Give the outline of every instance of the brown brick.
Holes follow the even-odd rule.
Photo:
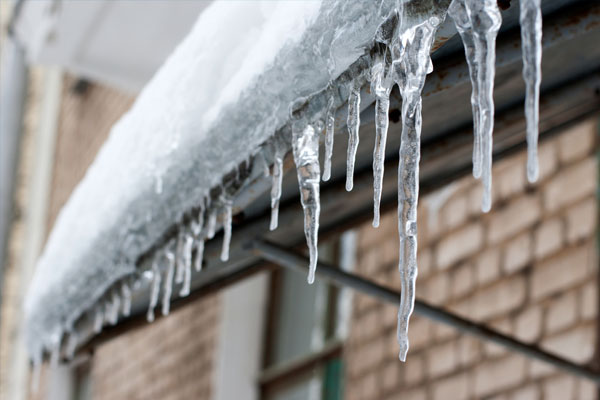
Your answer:
[[[534,256],[537,261],[559,251],[563,244],[563,224],[560,218],[553,218],[542,223],[534,233]]]
[[[544,400],[561,400],[570,399],[574,398],[575,392],[575,381],[573,377],[569,376],[561,376],[548,379],[544,382],[543,387]]]
[[[544,190],[544,202],[546,210],[552,212],[567,205],[572,204],[585,197],[595,192],[597,185],[597,164],[595,158],[587,158],[561,172],[547,184]]]
[[[506,390],[516,386],[525,379],[526,366],[525,359],[519,356],[513,355],[500,360],[487,362],[479,366],[475,371],[474,391],[478,398],[503,390]]]
[[[493,281],[500,275],[500,256],[499,249],[487,249],[477,258],[476,263],[476,271],[477,281],[479,285],[484,285]]]
[[[436,377],[447,374],[455,369],[458,363],[458,354],[455,341],[452,341],[444,344],[429,348],[427,352],[427,373],[428,377]]]
[[[498,344],[494,343],[490,341],[486,341],[484,344],[484,352],[488,358],[494,358],[508,354],[509,352],[507,348]],[[489,324],[491,328],[499,332],[507,335],[512,336],[512,324],[510,318],[503,318],[498,320],[494,321]]]
[[[494,185],[498,187],[499,198],[504,199],[511,198],[517,194],[523,192],[526,182],[526,173],[525,169],[526,165],[526,154],[522,153],[517,156],[502,161],[501,165],[497,165],[494,169]]]
[[[581,312],[581,317],[584,319],[596,319],[598,311],[598,283],[595,281],[591,281],[584,286],[581,291],[581,298],[579,307]]]
[[[549,376],[557,373],[558,369],[550,364],[541,361],[531,360],[529,363],[529,377],[532,379],[537,379]]]
[[[405,364],[404,372],[404,376],[406,384],[410,386],[420,383],[424,379],[424,371],[425,365],[424,358],[421,356],[410,355],[410,361]]]
[[[534,267],[532,278],[531,291],[532,298],[536,299],[561,291],[585,279],[590,269],[590,265],[592,262],[589,246],[580,246],[580,247],[568,250]]]
[[[594,143],[597,126],[595,119],[589,119],[570,128],[563,134],[558,137],[558,150],[559,160],[563,163],[568,163],[572,161],[577,160],[592,152],[594,147]]]
[[[516,237],[506,244],[504,255],[503,266],[504,271],[508,274],[513,273],[523,268],[531,261],[532,245],[531,235],[527,232]]]
[[[458,343],[458,359],[460,364],[464,366],[470,365],[478,360],[481,352],[480,347],[480,341],[470,336],[464,335],[459,338]]]
[[[442,220],[445,230],[453,229],[461,225],[466,221],[468,214],[468,202],[467,193],[461,192],[449,199],[447,203],[443,207],[441,211]]]
[[[512,400],[539,400],[540,396],[540,390],[538,386],[534,384],[530,384],[513,392],[509,399]]]
[[[483,231],[482,226],[477,223],[473,223],[447,236],[441,240],[437,247],[436,260],[437,267],[442,270],[447,268],[456,262],[466,257],[475,253],[482,246]]]
[[[492,213],[488,230],[488,239],[491,244],[498,243],[518,233],[524,229],[529,227],[539,219],[540,215],[540,204],[536,195],[528,195],[512,201],[502,210]]]
[[[392,390],[400,385],[401,379],[400,366],[398,360],[393,360],[386,364],[383,370],[382,382],[383,390],[387,392]],[[414,361],[412,358],[410,362]]]
[[[521,305],[525,299],[526,291],[525,281],[523,277],[518,276],[502,281],[489,288],[478,292],[472,297],[470,301],[472,305],[472,316],[476,319],[487,319],[492,318],[507,312],[513,310]]]
[[[427,394],[424,388],[418,388],[420,389],[415,389],[403,392],[401,398],[404,400],[426,400],[427,398]],[[399,396],[395,395],[388,400],[397,399],[398,397]]]
[[[570,292],[563,294],[559,297],[552,300],[549,305],[546,313],[545,328],[545,334],[550,334],[572,325],[576,321],[577,315],[577,300],[574,292]]]
[[[469,398],[469,381],[466,372],[437,381],[433,386],[433,400],[448,400],[446,399],[461,400]]]
[[[538,182],[541,182],[554,173],[556,170],[558,162],[557,159],[556,143],[553,141],[547,141],[539,144],[538,152],[539,168],[539,175]]]
[[[410,347],[411,351],[415,351],[424,347],[429,344],[430,339],[433,335],[433,323],[426,319],[422,317],[416,316],[412,316],[409,326],[409,339]],[[394,336],[395,338],[395,331]]]
[[[577,381],[577,400],[597,400],[597,396],[598,390],[597,386],[592,382],[588,380],[582,379]]]
[[[534,305],[517,315],[515,319],[515,335],[521,340],[529,342],[537,340],[540,336],[542,325],[542,311],[540,305]]]
[[[581,363],[589,361],[594,351],[594,333],[592,327],[588,326],[580,326],[567,332],[559,334],[544,340],[541,345],[548,350],[573,361]]]
[[[596,231],[597,215],[597,200],[594,196],[589,198],[570,208],[567,212],[567,241],[570,243],[574,243],[582,239],[590,237]]]
[[[445,272],[439,272],[428,279],[429,280],[425,283],[426,287],[426,299],[433,304],[440,304],[446,301],[449,297],[450,283],[449,274]]]
[[[451,280],[451,295],[454,299],[462,296],[470,292],[474,286],[475,282],[473,267],[469,262],[458,267],[451,272],[452,277]]]
[[[433,269],[433,259],[432,252],[430,248],[426,248],[421,250],[418,254],[417,260],[418,264],[418,274],[419,278],[425,278],[429,276]]]

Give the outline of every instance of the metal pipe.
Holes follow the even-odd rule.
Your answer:
[[[471,321],[417,299],[415,303],[414,312],[429,319],[454,327],[462,332],[470,334],[480,339],[492,342],[528,357],[554,366],[572,375],[589,379],[600,387],[600,374],[588,367],[577,364],[547,352],[535,345],[524,343],[512,337],[505,335],[479,323]],[[393,304],[400,304],[400,292],[380,285],[342,270],[334,266],[319,262],[317,269],[317,274],[328,282],[341,287],[349,287],[368,295]],[[307,271],[308,259],[302,255],[293,252],[275,244],[263,241],[255,241],[252,246],[253,252],[266,260],[286,268]]]

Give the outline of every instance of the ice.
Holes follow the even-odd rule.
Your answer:
[[[121,294],[123,301],[122,300],[123,305],[122,310],[123,316],[127,317],[130,315],[131,309],[131,289],[128,283],[129,282],[123,281],[121,285]]]
[[[310,261],[308,279],[308,283],[314,283],[316,267],[318,259],[318,237],[320,206],[319,190],[320,178],[319,153],[319,138],[317,133],[312,125],[306,123],[302,118],[293,123],[292,129],[293,141],[293,155],[296,166],[302,206],[304,211],[304,231],[309,251]]]
[[[32,366],[31,385],[31,389],[33,393],[37,393],[39,389],[41,372],[42,360],[42,349],[32,354]]]
[[[528,148],[527,171],[527,175],[529,182],[535,182],[538,178],[539,173],[537,149],[538,139],[539,101],[541,77],[542,39],[542,23],[541,0],[520,0],[520,18],[523,61],[523,75],[526,85],[525,111],[527,128],[526,127]]]
[[[164,285],[163,289],[162,308],[162,315],[167,316],[170,311],[170,303],[172,291],[173,284],[173,280],[175,265],[175,255],[172,249],[175,245],[172,243],[167,247],[169,247],[165,253],[165,256],[167,260],[167,267],[165,275]]]
[[[104,315],[102,310],[102,306],[103,305],[99,304],[96,307],[94,317],[94,324],[93,329],[94,333],[100,333],[102,330],[104,319]]]
[[[276,140],[275,145],[274,160],[272,177],[271,198],[271,209],[270,230],[272,231],[276,229],[278,225],[278,217],[279,205],[282,189],[283,167],[283,158],[285,155],[285,147],[280,142]]]
[[[175,283],[179,284],[183,283],[184,279],[185,271],[184,249],[185,245],[185,233],[184,228],[180,226],[178,233],[177,239],[176,254],[176,264]]]
[[[199,18],[194,28],[140,95],[129,112],[113,127],[109,139],[59,215],[38,264],[25,305],[27,345],[34,360],[52,345],[50,335],[84,315],[94,315],[94,331],[100,332],[105,317],[101,302],[120,284],[124,316],[129,313],[132,289],[122,283],[149,267],[138,261],[150,259],[176,221],[186,221],[190,211],[200,207],[198,223],[191,222],[192,246],[181,236],[159,252],[167,258],[162,297],[162,314],[168,315],[174,278],[183,285],[181,295],[188,293],[192,252],[196,254],[194,269],[201,270],[205,239],[214,238],[222,202],[207,195],[227,183],[240,164],[251,165],[269,143],[282,142],[267,159],[273,161],[272,214],[271,229],[276,228],[284,157],[289,150],[289,126],[292,121],[293,152],[305,215],[304,226],[310,254],[309,282],[313,282],[317,258],[320,176],[317,119],[325,119],[325,150],[323,180],[330,179],[335,114],[339,97],[348,95],[348,125],[347,190],[353,187],[354,164],[359,138],[361,89],[366,79],[364,68],[354,69],[356,60],[371,60],[371,84],[376,102],[376,144],[373,151],[374,189],[374,225],[378,224],[389,105],[390,75],[399,86],[403,100],[398,200],[402,289],[398,331],[401,358],[406,358],[408,321],[413,307],[416,275],[418,172],[421,120],[421,89],[426,74],[434,68],[429,55],[436,28],[443,21],[449,0],[388,0],[372,2],[323,1],[263,2],[214,2]],[[454,0],[450,12],[463,39],[473,85],[472,100],[474,119],[474,175],[482,177],[485,190],[483,209],[491,207],[491,166],[495,40],[501,20],[495,0]],[[540,51],[539,1],[522,1],[521,8],[529,151],[528,178],[535,178]],[[312,110],[290,121],[287,105],[316,94],[318,101],[307,105]],[[160,289],[161,270],[152,273],[152,301],[156,307]],[[230,212],[225,207],[223,257],[230,238]],[[250,196],[231,197],[231,207],[244,208]],[[351,87],[337,78],[348,71]],[[243,186],[268,172],[260,169]],[[105,318],[113,320],[114,301]]]
[[[398,316],[398,342],[400,347],[399,358],[405,362],[409,346],[408,335],[408,325],[414,306],[416,277],[418,273],[417,264],[417,208],[419,188],[419,163],[420,157],[421,111],[422,104],[421,93],[427,73],[431,70],[430,54],[436,30],[445,16],[433,13],[423,20],[412,23],[404,13],[396,45],[403,48],[400,59],[393,59],[395,79],[399,87],[402,98],[402,131],[398,177],[398,227],[400,240],[399,251],[399,266],[401,281],[401,301]],[[402,13],[408,12],[406,6]]]
[[[224,217],[223,226],[224,232],[222,248],[221,256],[220,257],[221,261],[225,262],[229,260],[229,252],[232,233],[232,211],[233,203],[232,199],[228,196],[222,196],[222,200],[224,207]]]
[[[71,331],[66,345],[65,353],[66,357],[68,360],[72,360],[75,354],[75,352],[79,343],[79,337],[77,333],[73,331]]]
[[[121,299],[115,287],[111,292],[111,297],[109,305],[109,310],[107,318],[108,322],[112,325],[116,325],[118,321],[119,311],[121,304]]]
[[[384,171],[385,151],[389,121],[389,97],[393,82],[387,75],[389,68],[386,68],[385,53],[383,56],[379,56],[373,64],[371,71],[371,90],[375,95],[376,99],[375,112],[375,116],[376,136],[373,156],[374,192],[374,211],[373,226],[378,228],[380,220],[380,206],[382,186]]]
[[[161,274],[158,262],[158,257],[153,261],[152,270],[152,281],[150,290],[150,297],[148,309],[146,317],[148,322],[153,322],[155,318],[154,310],[158,302],[159,295],[160,291],[161,278]]]
[[[214,207],[210,210],[209,215],[207,229],[207,238],[210,239],[214,238],[216,231],[217,215],[218,211],[216,207]]]
[[[481,177],[482,161],[482,134],[479,123],[480,114],[479,109],[478,68],[479,64],[476,58],[476,51],[473,30],[470,18],[466,8],[465,0],[453,0],[448,10],[448,15],[452,18],[461,37],[465,52],[465,57],[468,65],[472,89],[471,96],[471,100],[473,119],[473,129],[474,139],[472,163],[473,161],[473,176],[478,179]]]
[[[324,165],[322,179],[324,181],[328,181],[331,176],[331,162],[333,150],[334,138],[335,112],[336,112],[335,103],[335,99],[332,93],[328,101],[325,124],[326,128],[325,148],[325,152]]]
[[[192,253],[194,242],[194,238],[191,232],[187,232],[184,234],[183,257],[183,267],[184,273],[183,280],[183,284],[180,291],[180,296],[183,297],[188,296],[190,292],[192,261]]]
[[[360,88],[362,81],[358,76],[353,83],[348,100],[348,115],[347,119],[348,135],[347,160],[346,190],[350,192],[353,188],[353,179],[355,160],[359,142],[360,112]]]

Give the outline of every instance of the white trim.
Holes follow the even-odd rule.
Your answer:
[[[215,400],[259,400],[258,378],[261,368],[263,349],[263,340],[268,294],[268,273],[261,273],[225,290],[222,294],[222,312],[221,316],[215,379]]]

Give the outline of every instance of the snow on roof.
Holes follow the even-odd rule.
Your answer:
[[[32,355],[40,355],[43,349],[55,348],[63,335],[82,314],[90,310],[112,284],[135,271],[135,262],[188,210],[198,205],[210,189],[220,184],[224,175],[258,151],[262,144],[288,121],[289,105],[296,99],[322,89],[369,48],[383,15],[389,11],[392,2],[311,1],[290,2],[248,1],[216,2],[200,16],[191,32],[176,49],[141,93],[132,107],[112,129],[108,140],[60,213],[36,268],[36,272],[28,292],[25,306],[28,347]]]

